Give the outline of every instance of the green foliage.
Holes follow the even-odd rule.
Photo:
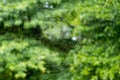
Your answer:
[[[49,65],[54,66],[54,65],[60,67],[60,66],[62,59],[59,55],[59,53],[55,51],[50,50],[47,46],[46,48],[42,43],[41,45],[41,41],[38,41],[31,38],[32,39],[28,38],[30,39],[25,38],[20,40],[20,39],[16,37],[14,40],[10,40],[10,39],[5,40],[6,38],[3,38],[6,36],[7,37],[7,34],[2,36],[4,37],[2,38],[1,39],[2,43],[1,41],[0,54],[0,66],[1,64],[0,71],[0,79],[4,79],[6,76],[6,80],[10,80],[25,79],[31,80],[36,79],[41,79],[39,75],[41,74],[41,76],[46,74],[50,74],[52,73],[48,70],[50,69],[46,67],[44,67]],[[64,67],[61,67],[61,69],[63,68],[64,70]],[[59,70],[59,68],[57,69],[56,67],[56,70]],[[49,62],[51,63],[48,63]]]
[[[120,1],[118,0],[61,0],[0,0],[0,80],[119,80],[120,76],[120,47],[120,18]]]
[[[71,52],[67,60],[67,61],[71,61],[72,64],[69,65],[71,65],[70,72],[73,73],[73,79],[78,80],[89,80],[87,79],[94,80],[119,80],[120,76],[119,77],[120,73],[119,70],[120,64],[119,59],[120,61],[119,52],[117,45],[114,45],[114,46],[109,42],[107,42],[100,45],[101,44],[97,44],[99,43],[93,45],[93,44],[86,45],[81,47],[79,51],[78,50],[77,54],[74,54],[74,52]]]

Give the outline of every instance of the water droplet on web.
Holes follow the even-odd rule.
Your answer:
[[[77,41],[77,37],[75,36],[73,37],[72,38],[73,41]]]
[[[52,4],[50,7],[51,8],[53,8]]]

